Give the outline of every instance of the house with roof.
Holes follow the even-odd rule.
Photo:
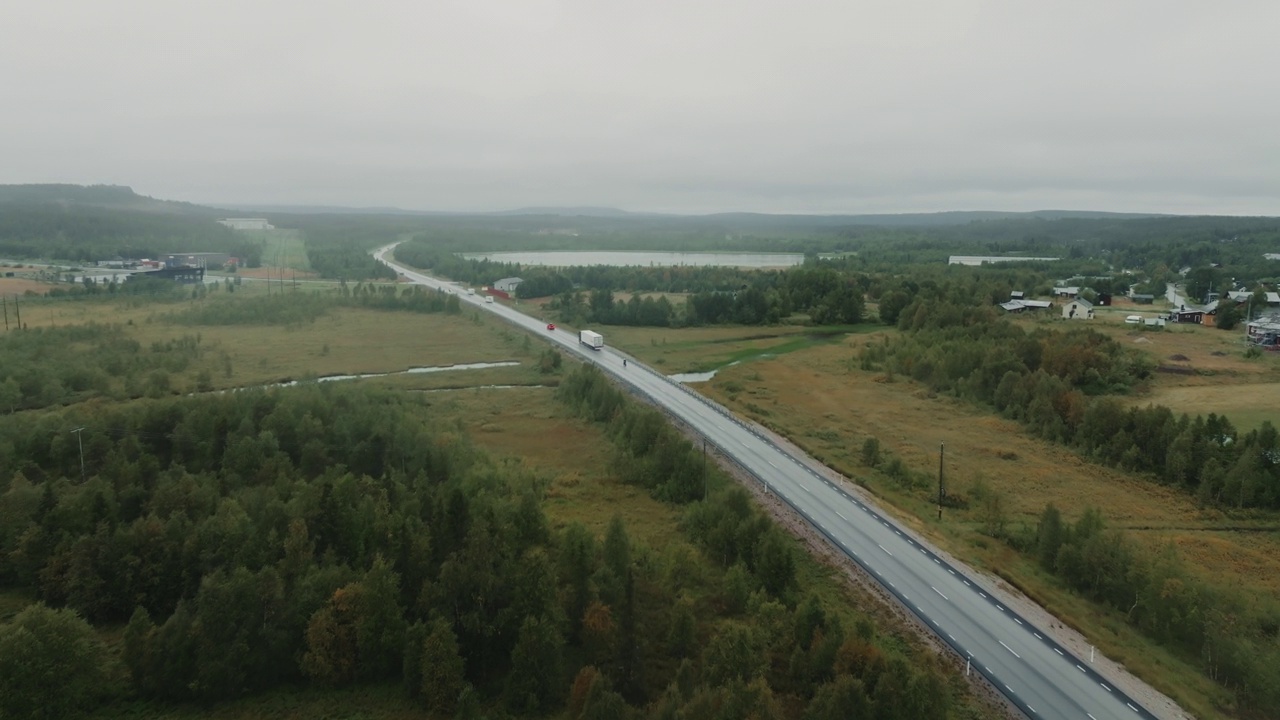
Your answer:
[[[1204,324],[1205,309],[1190,307],[1183,305],[1169,313],[1169,320],[1176,323]]]
[[[1053,304],[1049,301],[1042,301],[1021,299],[1023,300],[1011,300],[1005,303],[1001,303],[1000,307],[1011,313],[1020,313],[1028,311],[1037,311],[1051,308]]]
[[[1053,296],[1061,298],[1077,298],[1081,289],[1077,286],[1062,286],[1053,288]]]
[[[1093,304],[1083,298],[1077,298],[1062,306],[1062,317],[1065,319],[1092,319],[1094,314],[1093,308]]]

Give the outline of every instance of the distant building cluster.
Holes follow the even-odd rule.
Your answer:
[[[166,267],[179,266],[188,266],[204,268],[217,268],[237,263],[237,259],[225,253],[196,252],[192,253],[171,254],[166,255],[163,262]]]
[[[217,221],[221,224],[234,230],[270,230],[275,228],[264,218],[228,218]]]

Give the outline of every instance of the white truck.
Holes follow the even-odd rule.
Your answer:
[[[579,333],[579,342],[594,350],[600,350],[604,344],[602,335],[593,331],[587,330],[581,330]]]

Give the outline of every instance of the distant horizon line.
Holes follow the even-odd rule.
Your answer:
[[[457,210],[419,209],[382,205],[344,205],[301,203],[257,203],[189,201],[182,201],[217,209],[234,210],[255,210],[283,212],[298,210],[375,213],[379,212],[430,215],[467,215],[586,214],[596,212],[645,217],[701,217],[725,215],[756,215],[780,217],[845,217],[982,214],[1025,215],[1050,214],[1081,215],[1108,215],[1142,217],[1280,217],[1263,213],[1246,214],[1153,212],[1137,211],[1052,208],[1042,208],[1033,210],[969,209],[879,211],[726,210],[706,211],[678,211],[632,210],[606,205],[569,205],[523,206],[514,208]]]

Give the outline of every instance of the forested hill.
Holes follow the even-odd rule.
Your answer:
[[[157,199],[135,193],[131,187],[115,185],[28,184],[0,185],[0,212],[10,212],[15,206],[30,205],[71,205],[174,214],[181,214],[213,218],[222,217],[226,212],[217,209],[184,202]]]
[[[261,254],[261,244],[236,233],[215,221],[223,215],[216,210],[186,203],[169,202],[138,195],[126,186],[30,185],[0,185],[0,257],[15,259],[37,258],[75,262],[90,262],[101,259],[154,257],[171,252],[222,252],[247,259],[252,266]]]

